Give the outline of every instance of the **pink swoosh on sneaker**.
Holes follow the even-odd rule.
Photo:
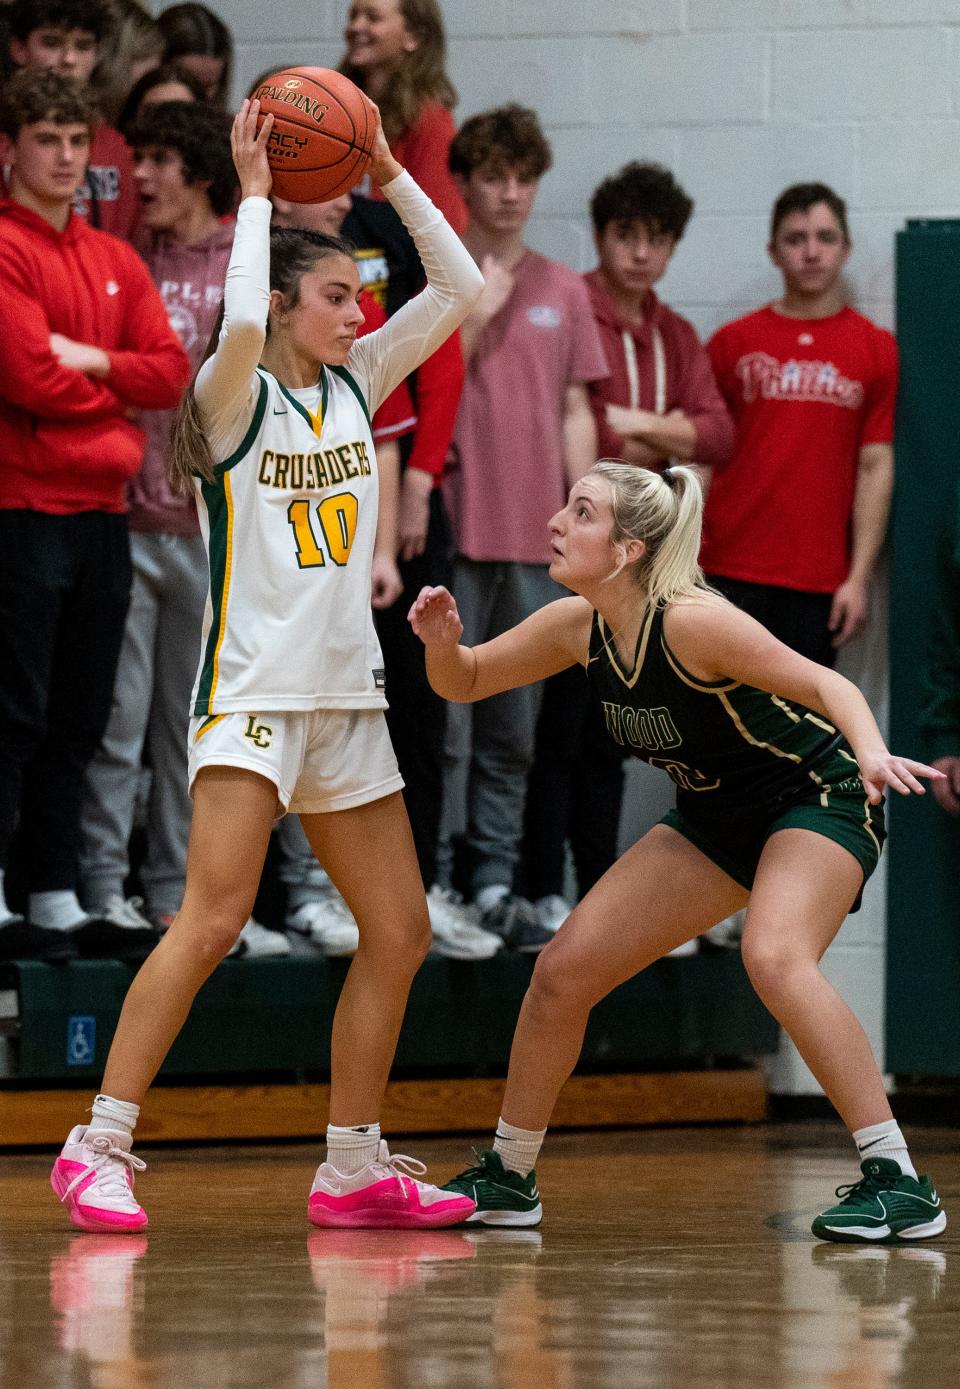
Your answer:
[[[407,1179],[398,1180],[390,1178],[366,1186],[356,1191],[337,1195],[322,1191],[313,1192],[308,1201],[308,1217],[313,1225],[332,1227],[422,1228],[447,1226],[463,1222],[475,1211],[475,1202],[468,1197],[451,1193],[450,1198],[422,1205],[416,1183]]]

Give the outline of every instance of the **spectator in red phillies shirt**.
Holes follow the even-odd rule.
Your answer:
[[[0,957],[68,958],[79,950],[102,951],[104,923],[86,917],[76,899],[81,780],[107,723],[130,589],[131,570],[126,515],[126,485],[142,464],[145,436],[130,417],[136,410],[172,407],[188,381],[189,367],[145,266],[132,248],[84,223],[71,209],[88,160],[93,112],[80,85],[48,72],[23,72],[11,79],[0,98],[0,121],[11,171],[9,197],[0,201],[0,525],[0,722],[6,731],[0,742]],[[2,877],[18,820],[30,923],[13,916],[6,907]]]
[[[112,21],[108,7],[99,0],[14,0],[10,8],[10,55],[16,67],[36,71],[47,70],[84,84],[90,81],[98,56],[98,46]],[[98,120],[93,127],[86,173],[75,195],[75,211],[93,226],[128,240],[136,229],[139,204],[133,180],[132,158],[123,137],[112,127]]]
[[[691,324],[658,299],[653,287],[664,275],[694,207],[691,200],[665,167],[632,162],[599,184],[590,203],[599,267],[584,277],[610,374],[589,384],[589,395],[597,426],[599,456],[618,458],[660,471],[671,458],[723,465],[732,453],[733,429],[705,350]],[[581,673],[571,670],[547,680],[537,733],[537,753],[528,787],[524,856],[527,889],[547,925],[558,926],[570,909],[563,897],[565,838],[569,837],[580,895],[586,892],[616,860],[624,761],[590,698]]]
[[[837,650],[862,632],[868,617],[870,579],[885,538],[893,481],[892,435],[897,383],[897,351],[893,337],[845,304],[841,275],[851,249],[844,201],[826,185],[815,183],[788,187],[773,207],[769,254],[783,276],[784,290],[780,300],[720,328],[708,345],[716,376],[735,422],[734,461],[713,479],[706,505],[701,561],[712,583],[799,653],[832,667]]]

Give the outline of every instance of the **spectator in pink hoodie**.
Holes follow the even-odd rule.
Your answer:
[[[148,435],[144,463],[129,489],[133,591],[116,680],[113,708],[105,737],[88,771],[81,864],[84,899],[117,925],[146,926],[135,899],[126,900],[123,886],[129,870],[128,847],[145,748],[152,770],[147,823],[147,853],[141,876],[152,925],[178,910],[183,887],[190,806],[187,791],[187,725],[207,584],[207,568],[194,502],[173,491],[168,480],[170,430],[175,410],[145,412],[140,422]],[[170,322],[196,370],[219,316],[234,227],[222,219],[234,204],[236,181],[229,140],[230,119],[201,103],[173,102],[148,106],[129,133],[142,212],[137,244],[164,302]]]
[[[733,453],[733,427],[706,353],[692,325],[660,300],[652,288],[664,275],[693,210],[693,202],[664,167],[633,162],[599,184],[590,203],[599,267],[584,277],[610,374],[589,383],[590,402],[596,419],[599,456],[617,458],[659,471],[672,459],[720,467]],[[598,713],[587,703],[584,683],[568,673],[547,681],[537,734],[537,753],[528,786],[524,855],[527,895],[537,902],[544,925],[559,926],[570,908],[563,896],[565,841],[569,837],[581,896],[615,862],[623,780],[622,761],[615,745],[605,735]]]

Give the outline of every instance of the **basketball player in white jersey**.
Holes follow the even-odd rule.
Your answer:
[[[394,158],[380,129],[369,172],[411,231],[428,277],[428,287],[377,331],[358,340],[360,279],[347,244],[317,233],[270,229],[270,174],[265,152],[272,118],[256,134],[258,103],[243,102],[231,136],[243,196],[225,289],[223,330],[182,409],[175,446],[175,470],[196,492],[211,576],[190,735],[190,776],[194,807],[184,899],[180,913],[137,976],[127,996],[89,1123],[72,1129],[51,1178],[75,1225],[87,1230],[138,1230],[148,1222],[133,1193],[133,1172],[145,1166],[130,1150],[140,1103],[185,1020],[197,990],[232,946],[252,908],[273,820],[288,810],[298,812],[312,847],[354,913],[361,941],[344,984],[333,1025],[327,1159],[318,1169],[307,1208],[314,1225],[430,1226],[457,1223],[474,1211],[472,1200],[411,1179],[423,1165],[390,1154],[379,1132],[379,1109],[414,973],[430,946],[430,925],[396,762],[385,725],[382,660],[371,618],[371,565],[377,515],[377,471],[369,418],[382,400],[456,329],[480,293],[483,280],[453,231]]]

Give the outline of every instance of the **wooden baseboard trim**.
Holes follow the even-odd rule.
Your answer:
[[[630,1127],[681,1123],[758,1122],[766,1118],[766,1088],[759,1069],[575,1076],[564,1086],[552,1122],[552,1128]],[[275,1085],[159,1086],[152,1091],[136,1133],[140,1143],[239,1139],[254,1142],[272,1139],[315,1138],[324,1133],[329,1096],[327,1084]],[[395,1081],[389,1084],[381,1117],[383,1129],[392,1134],[441,1134],[490,1130],[497,1120],[504,1083],[501,1079]],[[82,1121],[88,1094],[77,1090],[0,1090],[0,1147],[59,1145],[72,1125]]]

